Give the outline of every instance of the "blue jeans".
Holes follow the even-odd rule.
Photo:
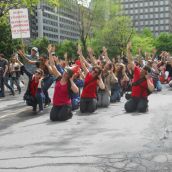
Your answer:
[[[10,84],[13,89],[14,89],[14,83],[17,87],[17,91],[18,90],[20,94],[21,92],[21,90],[19,77],[11,77],[10,80]]]
[[[158,80],[159,81],[155,81],[154,86],[155,84],[155,88],[158,90],[156,91],[161,91],[162,89],[162,85],[160,81]]]
[[[112,88],[111,93],[110,101],[113,103],[114,102],[120,101],[121,97],[121,89],[119,84],[117,83],[115,83]]]
[[[71,99],[72,103],[72,110],[75,110],[79,108],[80,104],[80,97],[75,97],[77,98],[73,98]]]
[[[39,111],[42,111],[43,109],[43,107],[45,99],[44,93],[38,90],[35,97],[34,98],[33,109],[35,112],[37,108],[37,104],[39,107]]]
[[[51,100],[49,96],[48,90],[51,86],[55,80],[56,79],[52,76],[48,76],[44,78],[43,81],[43,87],[42,87],[45,97],[45,104],[47,104],[51,102]]]
[[[14,94],[14,90],[13,89],[8,83],[8,78],[10,77],[6,76],[4,77],[0,76],[0,87],[1,93],[1,97],[4,97],[5,95],[4,85],[10,90],[12,94]]]

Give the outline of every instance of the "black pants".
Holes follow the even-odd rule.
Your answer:
[[[97,99],[93,98],[81,98],[80,105],[80,111],[83,113],[89,112],[90,113],[94,112],[97,108]]]
[[[71,118],[72,118],[73,114],[72,113],[72,109],[71,105],[65,105],[61,106],[53,106],[50,113],[50,120],[53,121],[65,121]]]
[[[148,102],[147,98],[137,98],[133,97],[127,101],[125,105],[125,108],[126,112],[137,112],[135,111],[141,112],[143,113],[147,111],[148,106]]]

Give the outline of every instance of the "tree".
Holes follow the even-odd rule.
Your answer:
[[[155,45],[157,50],[158,50],[159,54],[161,51],[166,51],[172,53],[172,34],[170,33],[161,33],[157,38],[155,41]]]
[[[105,18],[104,23],[98,27],[95,27],[94,31],[94,35],[93,38],[90,39],[89,43],[95,50],[96,48],[96,53],[98,52],[98,48],[100,50],[102,46],[105,46],[108,50],[110,56],[118,55],[125,51],[127,43],[128,43],[131,38],[133,33],[134,33],[134,29],[133,29],[131,20],[129,17],[121,15],[121,9],[120,4],[117,4],[113,1],[111,1],[111,3],[107,12],[109,13]]]
[[[77,42],[70,41],[68,40],[64,40],[66,41],[61,42],[63,43],[57,44],[57,52],[56,52],[59,57],[63,57],[65,52],[67,52],[69,58],[71,59],[75,59],[78,55],[76,54],[77,52]]]
[[[84,52],[86,52],[87,46],[87,41],[89,37],[93,35],[94,29],[95,28],[101,28],[104,24],[104,20],[105,22],[107,12],[106,7],[108,3],[104,0],[92,0],[89,8],[85,6],[85,0],[80,0],[78,4],[78,22],[80,34],[80,40],[83,46]],[[77,3],[77,0],[76,1]]]
[[[32,41],[32,46],[34,46],[38,48],[39,52],[43,53],[47,53],[47,48],[49,44],[49,42],[47,38],[45,37],[41,38],[38,38]]]
[[[23,7],[29,8],[30,10],[34,9],[32,8],[37,5],[41,0],[1,0],[0,3],[0,18],[8,13],[10,9],[20,8]],[[47,0],[47,4],[48,3],[51,5],[55,6],[59,6],[60,0]]]
[[[8,59],[18,48],[19,48],[21,44],[21,40],[20,39],[14,40],[13,40],[11,36],[11,32],[7,17],[5,16],[4,16],[0,18],[0,53],[4,53]]]
[[[152,51],[155,47],[155,39],[151,31],[149,30],[151,29],[146,28],[144,29],[143,29],[142,33],[135,33],[132,39],[132,48],[133,54],[136,54],[134,55],[138,54],[138,49],[141,48],[142,50],[142,52],[152,52]]]

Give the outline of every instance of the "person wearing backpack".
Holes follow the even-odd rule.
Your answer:
[[[54,89],[53,102],[53,106],[50,113],[50,120],[53,121],[65,121],[71,118],[72,118],[73,114],[72,113],[71,96],[72,92],[77,93],[79,92],[77,87],[73,80],[74,80],[74,74],[71,68],[67,67],[64,70],[63,76],[57,69],[52,55],[53,54],[51,53],[55,51],[55,47],[51,45],[51,46],[48,47],[49,56],[49,60],[51,69],[51,73],[57,78]]]
[[[126,112],[134,112],[136,111],[141,112],[143,113],[147,111],[148,105],[148,98],[149,92],[153,92],[154,88],[153,80],[152,79],[150,74],[151,70],[150,67],[146,66],[142,67],[144,68],[140,68],[140,67],[135,65],[131,54],[131,44],[130,42],[127,46],[127,50],[128,62],[129,63],[128,65],[134,72],[132,84],[132,90],[131,97],[125,104],[125,108]]]

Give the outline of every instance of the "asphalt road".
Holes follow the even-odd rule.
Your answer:
[[[155,93],[150,96],[149,100],[149,111],[145,114],[132,113],[127,115],[124,110],[124,99],[120,103],[112,104],[109,108],[103,109],[99,109],[93,114],[80,115],[79,111],[74,112],[74,117],[70,120],[66,122],[50,122],[49,115],[50,108],[46,109],[44,115],[33,115],[30,107],[25,106],[21,95],[11,96],[0,100],[0,172],[51,172],[113,172],[117,171],[124,172],[143,172],[172,172],[172,90],[166,88],[160,93]]]

